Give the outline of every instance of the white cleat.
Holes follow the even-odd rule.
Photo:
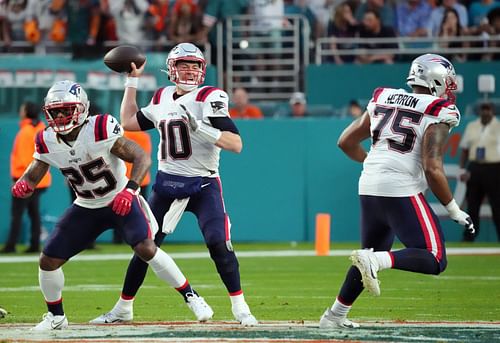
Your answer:
[[[361,250],[354,250],[351,255],[350,259],[351,259],[353,265],[357,267],[360,272],[362,276],[362,281],[363,285],[369,292],[375,296],[380,296],[380,288],[379,281],[377,278],[377,273],[379,269],[379,266],[373,251],[373,249],[363,249]]]
[[[187,303],[186,303],[189,308],[195,315],[198,321],[203,322],[207,321],[207,320],[211,319],[214,313],[210,306],[206,302],[203,297],[201,297],[195,294],[191,294],[187,296]]]
[[[331,311],[331,309],[327,309],[322,316],[319,323],[319,329],[355,329],[360,327],[359,324],[351,321],[345,317],[335,316]]]
[[[88,322],[91,324],[117,324],[131,322],[133,319],[133,312],[131,312],[116,314],[113,311],[106,313]]]
[[[241,325],[246,326],[255,326],[259,324],[257,320],[251,313],[249,307],[246,303],[242,303],[237,305],[232,306],[232,312],[234,316],[234,317]]]
[[[58,315],[54,316],[51,312],[47,312],[47,313],[43,315],[43,318],[41,322],[31,329],[33,331],[41,331],[60,330],[64,329],[68,327],[68,321],[66,316],[64,315]]]

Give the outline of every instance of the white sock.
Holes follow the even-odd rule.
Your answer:
[[[392,260],[390,254],[390,252],[386,251],[376,251],[378,252],[374,252],[374,254],[378,262],[379,266],[379,271],[384,269],[388,269],[392,268]]]
[[[231,303],[233,307],[242,304],[246,304],[243,293],[240,293],[242,294],[231,296],[230,297]]]
[[[119,299],[113,308],[111,312],[116,313],[128,313],[133,311],[133,305],[134,299],[127,300],[120,297]]]
[[[46,271],[39,268],[39,283],[42,293],[44,297],[47,302],[54,302],[59,301],[62,297],[62,290],[64,286],[64,281],[65,281],[63,272],[61,268],[51,271]]]
[[[332,313],[336,316],[341,317],[346,317],[352,306],[342,304],[337,297],[334,303],[331,308]]]
[[[153,258],[147,262],[151,267],[155,274],[161,279],[165,281],[173,287],[178,288],[183,285],[187,282],[185,277],[172,258],[165,252],[158,247]]]

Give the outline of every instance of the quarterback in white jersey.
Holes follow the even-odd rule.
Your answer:
[[[166,60],[168,79],[176,85],[157,89],[149,105],[140,109],[136,102],[136,89],[145,64],[138,68],[132,63],[132,71],[128,76],[120,113],[121,123],[126,130],[133,131],[157,129],[160,137],[158,152],[158,171],[148,202],[157,221],[162,229],[155,237],[155,242],[160,246],[166,234],[173,232],[184,211],[190,211],[196,216],[207,247],[230,297],[234,318],[243,325],[249,326],[258,324],[243,296],[240,279],[239,264],[231,244],[231,223],[225,207],[219,171],[219,156],[222,149],[237,153],[242,150],[242,141],[235,123],[231,120],[228,109],[228,96],[225,91],[211,86],[198,87],[205,81],[206,61],[201,51],[192,43],[182,43],[175,46],[170,52]],[[147,264],[135,257],[130,262],[120,299],[114,309],[119,309],[119,302],[124,296],[130,299],[134,298],[146,275]],[[113,310],[108,314],[114,316]]]
[[[453,92],[456,88],[456,77],[453,65],[441,55],[426,54],[414,59],[406,82],[412,89],[412,94],[401,89],[379,88],[375,90],[364,114],[344,130],[338,142],[339,147],[353,160],[363,163],[363,169],[359,182],[359,192],[361,207],[361,244],[363,249],[353,251],[351,255],[352,265],[333,305],[325,311],[320,320],[320,328],[358,328],[358,324],[346,318],[353,303],[365,288],[375,296],[380,295],[378,272],[390,268],[425,274],[439,274],[445,270],[447,263],[444,239],[439,220],[427,202],[423,193],[428,187],[447,209],[451,218],[473,233],[474,228],[469,215],[461,210],[453,198],[443,167],[444,147],[450,130],[459,124],[460,115],[455,105]],[[403,243],[405,248],[395,251],[391,250],[395,236]],[[360,143],[369,137],[372,141],[370,152],[366,152]]]
[[[76,200],[58,220],[45,245],[39,260],[39,281],[48,309],[42,320],[33,330],[42,331],[62,329],[69,325],[63,309],[62,292],[64,284],[63,264],[95,241],[100,234],[110,228],[121,231],[124,238],[138,256],[151,266],[157,276],[178,290],[182,294],[190,294],[186,301],[191,309],[195,306],[206,308],[208,307],[201,297],[197,296],[173,260],[163,251],[157,248],[152,239],[157,230],[157,224],[146,202],[137,196],[139,185],[150,167],[151,160],[138,145],[122,136],[123,131],[118,121],[110,115],[100,115],[88,117],[89,103],[86,93],[79,84],[71,81],[58,81],[50,88],[45,99],[44,110],[49,127],[38,133],[35,139],[36,150],[33,161],[19,180],[12,187],[13,196],[22,198],[30,196],[50,166],[58,167],[77,195]],[[125,176],[125,160],[133,163],[130,180]],[[122,316],[121,321],[132,320]]]
[[[152,122],[159,131],[161,139],[158,150],[158,169],[164,172],[178,175],[189,176],[218,177],[219,157],[221,148],[206,140],[202,133],[197,131],[193,132],[189,130],[189,124],[186,120],[186,108],[196,120],[211,126],[210,121],[229,117],[228,108],[228,96],[226,92],[220,89],[209,86],[198,88],[176,99],[176,86],[168,86],[157,91],[149,105],[140,110],[145,117]],[[167,107],[169,113],[163,113]],[[168,142],[165,142],[164,137],[168,137]]]

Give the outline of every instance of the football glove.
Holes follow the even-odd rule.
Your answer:
[[[198,133],[203,138],[214,145],[218,141],[222,134],[222,132],[218,129],[204,123],[200,120],[197,120],[183,104],[178,104],[183,110],[185,112],[183,116],[187,121],[191,130]]]
[[[117,214],[123,216],[127,215],[130,212],[132,204],[133,199],[136,194],[136,192],[129,188],[124,188],[123,190],[116,195],[112,202],[112,210]]]
[[[455,200],[456,199],[452,199],[452,201],[446,205],[446,208],[449,214],[450,218],[461,225],[465,226],[465,230],[470,234],[472,235],[475,233],[475,229],[470,216],[465,212],[460,209]]]
[[[29,185],[27,181],[23,180],[19,181],[17,181],[13,186],[11,190],[13,196],[19,198],[25,198],[30,196],[34,191],[34,189]]]

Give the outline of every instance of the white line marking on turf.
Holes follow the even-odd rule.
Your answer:
[[[275,250],[273,251],[241,251],[237,252],[237,256],[242,258],[249,257],[289,257],[316,256],[315,250]],[[447,248],[447,255],[500,255],[500,248],[488,247],[479,247],[475,248]],[[72,258],[72,260],[83,261],[98,261],[121,260],[128,260],[132,257],[132,253],[118,253],[116,254],[90,254],[78,255]],[[0,256],[0,263],[13,263],[36,262],[40,258],[37,256]],[[194,259],[209,258],[208,252],[182,252],[178,253],[168,253],[174,259]],[[330,250],[330,256],[349,256],[353,250],[343,249]]]

